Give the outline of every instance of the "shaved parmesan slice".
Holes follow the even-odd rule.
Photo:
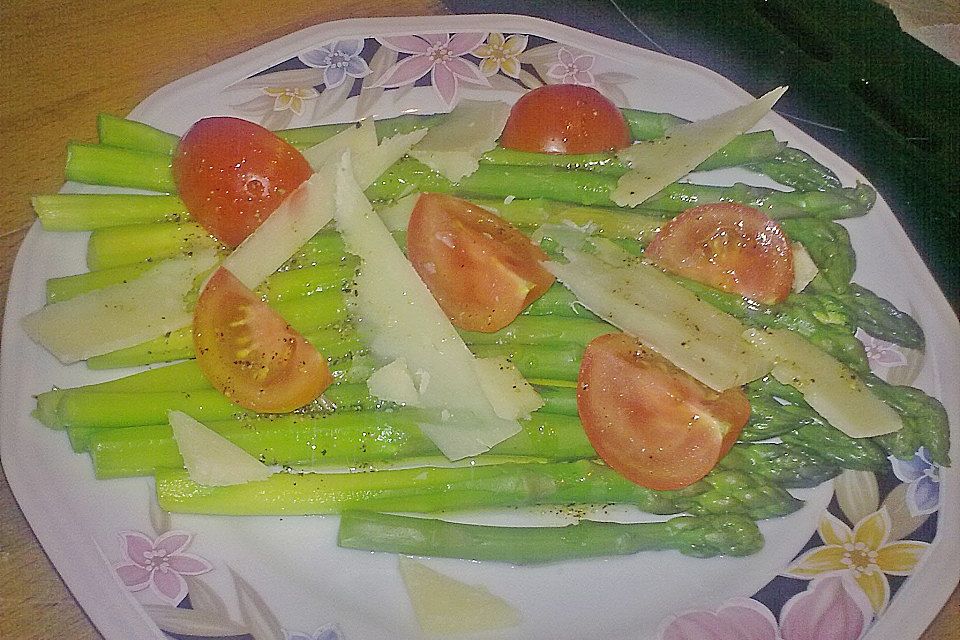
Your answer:
[[[490,593],[485,587],[469,585],[446,576],[409,557],[401,556],[399,560],[399,570],[419,624],[423,631],[432,634],[448,634],[474,632],[507,628],[520,624],[519,610],[501,598]]]
[[[519,423],[499,417],[484,393],[474,365],[475,358],[372,208],[351,175],[347,157],[336,175],[336,221],[348,250],[363,259],[355,284],[357,295],[350,300],[358,328],[375,356],[386,362],[401,358],[421,381],[419,390],[420,406],[437,415],[435,423],[421,424],[421,428],[447,457],[453,460],[479,454],[520,431]]]
[[[509,116],[511,107],[507,103],[463,100],[438,124],[433,126],[423,139],[410,151],[410,155],[455,182],[477,170],[480,157],[486,152],[494,148]]]
[[[254,289],[279,268],[304,244],[332,220],[334,211],[333,189],[334,185],[334,167],[326,167],[314,174],[285,199],[275,211],[229,255],[224,260],[222,266],[228,269],[248,288]]]
[[[215,266],[217,254],[213,251],[200,251],[191,255],[165,260],[135,279],[85,293],[64,301],[48,305],[24,318],[22,324],[29,336],[47,349],[62,362],[67,364],[138,344],[189,325],[192,320],[192,310],[188,307],[187,296],[195,287],[195,279]]]
[[[569,263],[548,262],[543,265],[572,291],[586,308],[655,350],[681,369],[714,390],[723,391],[758,378],[770,371],[771,361],[741,336],[745,327],[735,318],[716,309],[676,283],[659,269],[642,263],[611,243],[603,243],[600,255],[593,255],[575,248],[564,248],[564,254]],[[616,257],[620,258],[618,265],[612,263]]]
[[[254,289],[273,273],[302,246],[332,220],[334,211],[333,195],[335,166],[340,156],[335,156],[334,162],[324,165],[294,192],[249,236],[224,260],[223,265],[235,275],[245,286]],[[371,147],[370,126],[349,129],[328,140],[328,151],[363,148],[363,162],[353,168],[358,182],[365,189],[390,166],[398,160],[425,134],[425,130],[394,136],[376,147],[376,137],[374,132]],[[339,136],[343,136],[338,142],[333,141]]]
[[[492,404],[495,411],[501,418],[514,420],[524,418],[529,418],[529,414],[543,406],[544,402],[540,396],[519,372],[515,365],[504,357],[475,359],[475,366],[483,391]]]
[[[355,180],[362,189],[366,189],[371,185],[390,167],[428,134],[428,129],[421,129],[407,133],[401,134],[382,140],[374,152],[370,152],[361,157],[357,157],[353,168]]]
[[[399,358],[378,369],[371,374],[367,382],[368,389],[373,396],[379,399],[409,406],[419,406],[419,394],[405,361]]]
[[[832,425],[851,437],[870,437],[898,431],[903,425],[900,416],[867,388],[856,374],[845,365],[801,337],[785,330],[765,330],[750,329],[743,333],[745,338],[767,354],[775,362],[771,373],[780,382],[794,387],[802,393],[807,403]]]
[[[188,415],[178,411],[170,411],[167,416],[189,476],[196,483],[207,486],[223,486],[264,480],[273,475],[273,471],[241,448]]]
[[[792,289],[795,292],[801,292],[815,278],[819,271],[817,266],[803,245],[794,241],[791,245],[793,260],[794,278]]]
[[[611,199],[620,206],[637,206],[667,186],[691,172],[698,165],[737,136],[748,130],[767,114],[776,102],[786,92],[786,87],[779,87],[750,103],[705,120],[677,125],[668,129],[661,138],[636,143],[618,153],[618,157],[631,169],[619,179]]]
[[[346,150],[350,150],[352,157],[363,157],[372,150],[376,149],[378,143],[375,126],[371,119],[361,120],[358,126],[352,126],[326,140],[307,149],[302,152],[303,157],[307,160],[313,170],[317,171],[328,162],[337,162]]]

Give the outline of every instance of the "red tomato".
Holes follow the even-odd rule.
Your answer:
[[[174,156],[172,168],[181,198],[193,217],[209,232],[230,248],[237,246],[273,212],[287,196],[311,175],[312,171],[308,163],[295,148],[259,125],[245,120],[227,117],[211,117],[196,122],[181,140]]]
[[[548,259],[547,255],[520,232],[496,215],[467,201],[447,195],[428,193],[420,196],[408,223],[407,244],[408,258],[454,325],[465,330],[491,332],[504,328],[527,306],[543,294],[554,283],[554,277],[539,264]]]
[[[645,255],[668,271],[726,291],[733,292],[762,303],[771,304],[783,301],[792,290],[794,276],[793,259],[791,245],[779,224],[758,210],[741,204],[725,202],[705,205],[686,210],[665,225],[645,250]]]
[[[625,148],[631,144],[631,134],[625,119],[617,107],[595,89],[579,85],[558,84],[542,86],[527,93],[516,102],[511,111],[500,140],[502,147],[523,151],[568,154],[596,153]]]
[[[589,344],[584,354],[578,378],[578,412],[588,437],[599,455],[609,466],[630,480],[644,487],[659,490],[677,489],[690,485],[705,476],[735,443],[750,414],[749,402],[743,391],[737,387],[719,394],[705,386],[626,334],[616,333],[599,336]]]
[[[260,412],[287,412],[300,407],[317,398],[333,381],[325,358],[281,317],[226,269],[219,268],[201,291],[194,313],[194,342],[198,365],[211,384],[232,401],[248,409]]]

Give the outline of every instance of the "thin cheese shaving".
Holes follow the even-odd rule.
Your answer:
[[[195,280],[216,265],[215,251],[200,251],[187,256],[168,259],[134,279],[92,291],[46,306],[23,319],[22,325],[29,336],[47,349],[63,363],[67,364],[135,345],[189,325],[192,320],[192,312],[187,303],[188,296],[195,287]]]
[[[402,357],[421,382],[419,390],[420,405],[435,418],[421,423],[421,428],[447,457],[453,460],[479,454],[520,431],[517,421],[500,418],[487,397],[477,391],[483,389],[475,370],[474,357],[402,252],[353,179],[346,157],[338,170],[336,184],[337,226],[344,238],[347,250],[363,259],[355,284],[355,296],[351,296],[351,307],[357,326],[375,356],[385,363]]]
[[[241,448],[185,413],[178,411],[168,411],[168,419],[189,476],[196,483],[207,486],[224,486],[264,480],[274,474],[272,470]]]
[[[438,124],[433,126],[428,134],[410,151],[410,155],[455,182],[476,171],[479,166],[479,159],[486,152],[494,148],[510,113],[510,106],[505,103],[463,100]]]
[[[677,125],[668,129],[661,138],[636,143],[618,153],[618,157],[631,168],[619,180],[612,196],[613,201],[620,206],[637,206],[670,184],[687,175],[698,165],[737,136],[751,128],[768,112],[785,91],[787,87],[779,87],[750,103],[705,120]]]

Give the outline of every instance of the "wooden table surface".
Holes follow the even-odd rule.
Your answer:
[[[0,165],[6,173],[0,181],[0,301],[5,300],[14,255],[34,217],[28,201],[31,194],[55,192],[61,185],[65,144],[69,139],[94,140],[96,113],[125,114],[155,90],[176,79],[252,47],[316,23],[352,17],[444,14],[443,6],[434,0],[272,0],[268,2],[215,0],[211,1],[83,0],[7,0],[0,5],[0,71],[2,75]],[[63,638],[73,640],[102,638],[83,614],[44,554],[16,504],[4,476],[0,472],[0,638],[7,640]],[[944,611],[923,636],[923,640],[960,639],[960,596],[956,590]]]

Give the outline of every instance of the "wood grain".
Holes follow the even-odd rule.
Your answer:
[[[255,46],[313,24],[345,18],[399,15],[431,15],[445,12],[441,4],[432,0],[413,0],[333,2],[329,0],[213,1],[174,0],[46,1],[9,0],[0,4],[0,125],[3,135],[0,144],[0,165],[5,171],[0,183],[0,300],[5,300],[9,276],[16,250],[34,219],[28,200],[32,194],[55,192],[61,184],[65,144],[69,139],[94,140],[97,112],[125,114],[155,90],[176,79]],[[12,496],[4,475],[0,472],[0,638],[14,640],[49,639],[96,640],[101,638],[72,598],[38,544]],[[922,640],[952,640],[960,637],[960,596],[956,591],[942,614]]]

